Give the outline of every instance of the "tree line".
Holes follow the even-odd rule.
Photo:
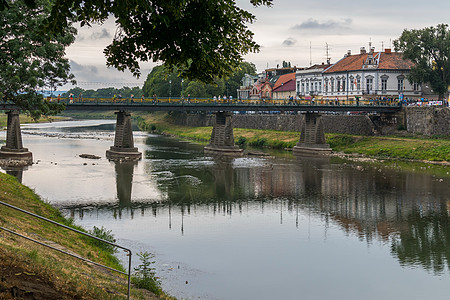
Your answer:
[[[209,98],[215,96],[230,96],[237,98],[237,90],[241,85],[241,81],[245,74],[256,75],[256,66],[252,63],[242,61],[229,78],[215,78],[214,83],[205,83],[198,80],[191,80],[182,78],[176,70],[171,71],[163,65],[154,67],[147,77],[142,88],[136,87],[123,87],[119,89],[111,87],[94,90],[85,90],[79,87],[72,88],[60,96],[69,98],[70,94],[76,97],[80,95],[85,98],[110,98],[117,97],[130,98],[133,94],[135,98],[139,98],[143,95],[147,98],[153,97],[154,94],[158,97],[170,97],[179,98],[183,97],[204,98]]]
[[[75,97],[79,97],[80,95],[84,98],[113,98],[114,96],[118,97],[120,96],[126,98],[130,98],[132,94],[136,98],[140,98],[143,94],[143,90],[138,87],[131,87],[113,88],[115,87],[101,88],[96,90],[88,89],[90,90],[85,90],[79,87],[75,87],[66,92],[60,95],[63,97],[68,97],[72,94]]]

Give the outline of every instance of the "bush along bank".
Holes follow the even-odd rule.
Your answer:
[[[343,134],[332,134],[330,133],[326,135],[326,141],[335,152],[341,152],[347,154],[354,153],[376,158],[387,159],[385,158],[437,162],[450,162],[450,139],[445,137],[435,138],[411,137],[379,136],[359,136]],[[167,135],[175,136],[179,138],[198,142],[202,144],[207,144],[210,139],[212,127],[190,127],[173,124],[171,115],[164,113],[155,113],[151,114],[142,114],[136,117],[139,126],[142,130],[154,132]],[[244,149],[247,146],[261,148],[288,149],[294,147],[299,140],[301,132],[268,130],[234,128],[235,143]]]
[[[11,295],[15,295],[19,298],[34,299],[126,299],[127,291],[127,281],[126,276],[94,266],[72,257],[27,240],[0,229],[0,295],[0,299],[7,299]],[[106,266],[126,272],[114,254],[116,250],[109,245],[99,244],[96,240],[32,217],[0,204],[0,226],[63,250],[68,251]],[[64,218],[58,210],[47,203],[43,202],[32,190],[21,184],[14,177],[0,172],[0,201],[26,210],[70,227],[86,232],[83,228],[74,225],[72,219]],[[161,289],[159,283],[153,273],[146,271],[144,276],[140,270],[135,270],[133,281],[138,281],[143,278],[150,283],[142,287],[151,286],[153,294],[146,290],[132,288],[131,296],[136,299],[155,299],[166,298]],[[93,228],[91,234],[112,242],[116,241],[111,232],[103,228]],[[134,260],[139,258],[134,254]]]

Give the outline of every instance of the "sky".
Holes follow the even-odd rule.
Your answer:
[[[378,51],[393,47],[392,41],[399,38],[404,29],[419,29],[443,23],[449,24],[450,16],[450,1],[446,0],[421,1],[415,0],[342,1],[328,0],[305,1],[291,0],[275,0],[272,7],[252,7],[249,0],[236,0],[238,6],[251,12],[256,16],[256,22],[247,25],[254,33],[254,39],[261,47],[260,52],[246,55],[244,59],[255,64],[259,73],[267,68],[273,68],[285,61],[290,62],[292,66],[305,67],[326,62],[328,44],[328,55],[331,59],[331,63],[338,61],[350,50],[354,54],[359,53],[361,47],[369,48],[369,43]],[[72,72],[76,78],[78,86],[84,89],[95,89],[107,87],[142,86],[148,74],[155,63],[147,62],[141,63],[142,76],[138,79],[132,76],[130,72],[122,72],[111,68],[107,68],[103,50],[113,39],[115,31],[114,20],[108,20],[105,24],[79,28],[75,43],[67,48],[66,55],[70,62]],[[69,85],[58,90],[66,90],[73,87]]]

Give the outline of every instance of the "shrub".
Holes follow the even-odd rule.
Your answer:
[[[236,144],[240,146],[244,146],[247,142],[247,138],[246,138],[242,136],[240,136],[236,142]]]
[[[155,269],[152,265],[156,262],[153,261],[154,255],[150,253],[146,252],[141,252],[137,254],[140,259],[141,263],[138,267],[134,268],[134,275],[132,278],[133,283],[136,287],[146,289],[158,295],[162,294],[162,290],[160,286],[160,281],[156,274]]]
[[[94,225],[93,230],[89,231],[90,234],[94,236],[102,239],[112,243],[115,243],[116,241],[113,234],[111,230],[105,230],[107,229],[103,227],[99,228],[95,226]],[[97,246],[101,249],[106,251],[110,253],[114,253],[116,251],[116,247],[112,245],[93,239],[92,240],[92,244],[96,245]]]

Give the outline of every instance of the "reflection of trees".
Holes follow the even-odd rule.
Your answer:
[[[445,271],[445,264],[449,268],[450,258],[450,218],[446,207],[442,206],[440,211],[424,216],[422,212],[418,210],[414,210],[408,217],[402,226],[398,239],[394,240],[391,247],[392,252],[398,259],[402,265],[420,265],[425,269],[439,274]]]

